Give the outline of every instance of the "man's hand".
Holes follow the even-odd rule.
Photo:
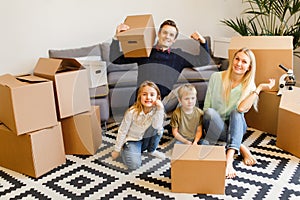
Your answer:
[[[201,43],[205,43],[206,42],[205,38],[196,31],[196,33],[195,31],[192,35],[191,33],[191,38],[200,42]]]
[[[117,34],[124,31],[128,30],[130,27],[128,25],[121,23],[121,24],[117,26],[116,33]]]

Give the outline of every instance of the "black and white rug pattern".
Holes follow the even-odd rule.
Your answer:
[[[123,199],[127,200],[164,199],[188,200],[195,199],[275,199],[300,199],[300,159],[276,147],[276,137],[267,133],[261,132],[250,128],[245,136],[244,142],[251,150],[258,160],[258,164],[251,167],[244,165],[241,159],[237,158],[234,163],[235,167],[238,172],[238,177],[234,179],[226,179],[225,195],[196,194],[176,193],[171,193],[170,162],[171,154],[174,142],[172,137],[165,133],[160,144],[160,150],[166,154],[167,158],[163,161],[143,154],[143,163],[141,168],[132,172],[128,171],[120,160],[113,161],[110,156],[115,140],[118,127],[118,123],[112,123],[108,125],[108,131],[103,134],[103,140],[102,144],[95,155],[91,156],[83,156],[67,155],[67,163],[56,168],[48,173],[37,179],[29,177],[7,169],[0,167],[0,199],[53,199],[57,200],[64,199]]]

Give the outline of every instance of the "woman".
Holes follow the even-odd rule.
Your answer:
[[[233,162],[235,153],[241,153],[244,159],[244,163],[247,165],[252,165],[256,164],[256,160],[249,150],[242,143],[243,136],[247,129],[247,125],[243,114],[248,111],[253,105],[256,110],[259,93],[264,90],[270,90],[275,84],[275,79],[269,79],[269,83],[261,83],[256,88],[255,79],[256,64],[255,57],[252,51],[246,48],[242,48],[234,54],[233,60],[228,69],[229,70],[214,73],[211,77],[209,83],[206,96],[203,110],[204,110],[203,126],[204,130],[205,138],[211,145],[219,140],[222,140],[226,142],[226,161],[227,159],[226,174],[226,178],[233,178],[236,176],[236,172],[233,166]]]

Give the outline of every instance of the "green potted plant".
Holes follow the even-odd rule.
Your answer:
[[[236,19],[226,19],[220,21],[238,33],[243,36],[259,36],[266,35],[293,36],[293,46],[294,50],[300,47],[300,0],[242,0],[242,3],[247,3],[248,7],[243,11],[241,17],[236,17]],[[300,52],[294,51],[294,54],[300,58]]]

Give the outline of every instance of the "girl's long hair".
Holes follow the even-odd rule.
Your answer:
[[[241,99],[238,101],[240,102],[248,96],[253,89],[255,90],[256,88],[255,81],[256,65],[256,61],[254,53],[249,49],[247,48],[242,48],[237,51],[236,51],[230,64],[229,67],[222,75],[224,93],[223,95],[226,102],[227,102],[228,104],[231,90],[231,76],[233,69],[233,61],[238,53],[242,52],[246,54],[250,59],[250,62],[249,69],[244,75],[241,82],[242,86],[242,92]],[[254,107],[257,111],[257,99],[254,103]]]
[[[157,93],[157,99],[161,100],[161,96],[160,91],[158,87],[154,82],[146,80],[142,83],[141,84],[138,90],[137,96],[137,100],[136,101],[129,109],[130,110],[135,110],[137,113],[138,115],[142,110],[143,112],[143,106],[141,102],[141,97],[142,89],[147,86],[151,87],[155,89]]]

